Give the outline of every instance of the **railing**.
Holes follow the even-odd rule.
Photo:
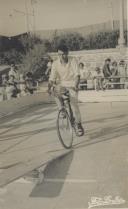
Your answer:
[[[87,79],[87,83],[80,83],[79,86],[80,90],[82,87],[86,87],[88,89],[89,84],[88,81],[91,80],[92,82],[93,88],[91,89],[96,89],[96,84],[95,82],[100,79],[101,79],[101,84],[102,82],[106,89],[109,89],[110,87],[114,89],[115,87],[115,85],[120,86],[122,88],[128,88],[128,76],[118,76],[106,77],[96,76],[93,78]],[[83,82],[83,78],[81,81]],[[122,79],[124,80],[121,80]]]

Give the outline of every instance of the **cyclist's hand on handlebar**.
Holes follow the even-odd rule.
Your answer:
[[[47,91],[50,96],[52,93],[53,86],[53,82],[49,82],[48,84],[48,88]]]
[[[47,88],[49,89],[47,91],[50,96],[51,94],[51,89]]]
[[[48,88],[48,93],[49,95],[53,94],[54,90],[54,86],[50,86],[52,87]]]

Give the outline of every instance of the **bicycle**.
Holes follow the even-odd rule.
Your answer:
[[[62,100],[62,108],[59,110],[57,120],[56,122],[57,128],[58,137],[61,143],[64,148],[69,149],[72,147],[73,141],[73,131],[74,129],[76,133],[75,126],[75,119],[73,115],[73,113],[70,102],[70,97],[68,89],[62,96],[61,98]]]

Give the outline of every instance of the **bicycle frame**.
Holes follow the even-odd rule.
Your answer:
[[[75,123],[75,119],[73,115],[73,113],[70,102],[70,97],[68,89],[66,92],[62,94],[61,98],[62,108],[63,110],[63,108],[67,110],[68,108],[68,112],[72,127],[74,127]],[[53,86],[53,87],[54,97],[55,95],[55,91],[54,90],[55,86]]]
[[[67,97],[62,96],[63,106],[63,108],[68,109],[68,112],[72,126],[73,127],[74,127],[75,117],[74,119],[73,113],[70,102],[70,96],[68,95],[65,96]]]

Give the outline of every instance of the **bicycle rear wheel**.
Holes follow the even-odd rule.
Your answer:
[[[57,123],[57,131],[59,139],[64,148],[69,149],[72,147],[73,139],[73,130],[71,122],[67,111],[65,110],[67,109],[61,109],[58,114]]]

